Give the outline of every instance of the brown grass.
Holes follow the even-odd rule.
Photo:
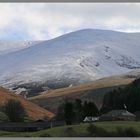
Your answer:
[[[46,117],[51,118],[55,115],[54,114],[43,108],[27,100],[20,96],[13,93],[8,90],[1,87],[0,88],[0,103],[1,105],[5,103],[6,101],[10,99],[14,99],[20,101],[23,106],[25,109],[29,117],[31,117],[33,119],[38,119]]]
[[[117,77],[113,76],[115,77],[104,78],[91,82],[84,84],[82,84],[77,86],[62,88],[54,90],[49,90],[51,91],[41,93],[40,95],[28,98],[28,99],[32,101],[37,100],[43,99],[51,97],[56,97],[68,95],[73,94],[80,93],[80,92],[89,90],[94,89],[98,89],[108,87],[110,87],[122,85],[126,85],[130,83],[134,80],[134,78],[130,78],[126,77],[116,76]]]

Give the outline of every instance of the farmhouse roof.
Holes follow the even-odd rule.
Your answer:
[[[135,117],[135,115],[131,113],[126,110],[113,110],[105,114],[102,115],[105,116],[113,116],[111,117],[116,116],[130,116]]]

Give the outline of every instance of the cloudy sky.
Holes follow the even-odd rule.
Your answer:
[[[43,3],[6,3],[0,3],[0,40],[47,40],[69,32],[77,30],[86,28],[103,29],[115,30],[119,31],[132,32],[140,32],[140,3],[130,3],[132,4],[126,3],[111,3],[82,3]]]

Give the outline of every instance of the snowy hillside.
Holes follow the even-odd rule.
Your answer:
[[[27,48],[14,52],[8,54],[0,57],[0,84],[4,86],[10,87],[14,87],[18,85],[27,84],[31,83],[31,86],[36,86],[39,84],[43,85],[43,88],[51,87],[54,84],[60,86],[64,84],[65,86],[77,84],[82,83],[104,77],[125,73],[140,68],[140,33],[126,33],[104,30],[85,29],[67,34],[54,39],[48,41],[44,41]]]
[[[13,52],[26,48],[27,48],[33,45],[38,43],[38,41],[0,41],[0,55],[3,55]]]

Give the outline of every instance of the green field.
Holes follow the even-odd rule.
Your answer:
[[[0,131],[0,137],[44,137],[48,136],[55,137],[63,137],[67,136],[67,133],[69,133],[69,129],[71,129],[75,132],[77,136],[82,136],[87,133],[87,128],[89,125],[88,123],[84,124],[83,123],[78,125],[65,126],[57,127],[49,129],[33,132],[14,132]],[[113,122],[109,121],[111,122],[99,122],[93,123],[97,126],[101,128],[104,128],[106,131],[111,132],[115,131],[117,127],[127,128],[131,127],[135,129],[140,133],[140,122],[134,121],[130,122],[126,121],[117,121]]]

